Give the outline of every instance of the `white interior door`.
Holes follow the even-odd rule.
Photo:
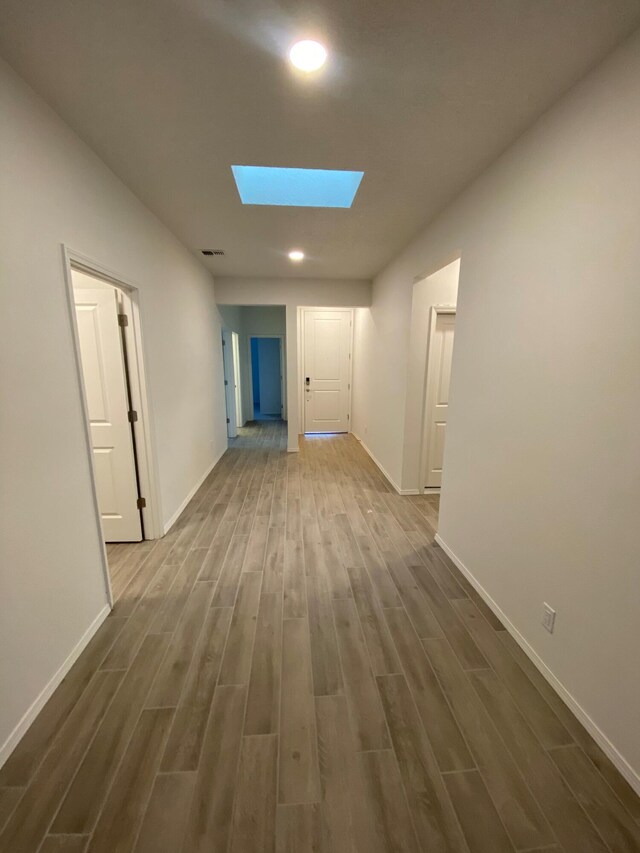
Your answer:
[[[426,468],[424,486],[429,487],[441,487],[448,408],[455,321],[455,313],[437,313],[433,337],[430,343],[427,370],[426,431]]]
[[[305,433],[349,432],[351,328],[352,316],[351,310],[304,310],[304,360],[303,383]]]
[[[235,380],[233,362],[232,334],[226,330],[222,330],[223,361],[224,378],[225,390],[225,398],[227,417],[227,433],[229,438],[235,438],[237,434]]]
[[[232,347],[233,363],[234,381],[235,403],[236,428],[242,427],[244,422],[242,411],[242,393],[241,388],[240,365],[239,336],[237,332],[232,332]]]
[[[140,511],[137,506],[138,492],[131,428],[128,416],[129,406],[121,334],[118,322],[117,290],[108,286],[92,289],[83,285],[82,289],[73,288],[83,376],[89,417],[97,495],[105,541],[110,542],[140,541],[142,537]],[[74,283],[77,276],[87,277],[74,272]]]

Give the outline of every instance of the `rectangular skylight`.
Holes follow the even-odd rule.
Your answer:
[[[365,172],[356,171],[249,166],[232,165],[232,170],[242,203],[249,205],[350,208]]]

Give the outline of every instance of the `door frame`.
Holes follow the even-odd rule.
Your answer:
[[[253,401],[253,373],[251,351],[251,339],[279,339],[280,343],[281,406],[281,417],[284,422],[288,421],[287,412],[288,412],[286,390],[287,385],[286,378],[286,336],[281,334],[255,334],[247,333],[247,348],[249,383],[252,414],[254,410]]]
[[[324,311],[329,312],[350,312],[349,365],[348,392],[348,421],[349,427],[346,434],[352,433],[352,421],[351,417],[352,411],[353,360],[355,328],[355,312],[353,307],[343,307],[331,306],[327,307],[315,306],[299,306],[298,311],[298,371],[300,431],[302,435],[306,435],[305,383],[305,318],[306,312]]]
[[[131,321],[124,329],[127,346],[130,391],[133,405],[138,414],[138,421],[133,424],[136,443],[139,485],[147,505],[141,510],[144,528],[144,538],[148,540],[160,538],[164,535],[157,471],[157,462],[151,425],[152,419],[145,368],[144,350],[141,325],[139,287],[124,276],[108,268],[101,263],[63,244],[62,255],[67,306],[76,370],[76,376],[82,407],[86,455],[89,465],[97,530],[102,548],[103,570],[109,603],[113,606],[113,598],[109,573],[106,548],[101,523],[93,458],[88,407],[83,378],[78,331],[76,321],[72,269],[76,269],[113,285],[122,293]]]
[[[436,324],[439,315],[457,315],[457,305],[433,305],[430,310],[425,371],[425,379],[422,410],[422,437],[420,457],[420,473],[421,483],[419,489],[419,494],[441,494],[441,487],[428,487],[424,485],[426,464],[428,457],[430,436],[429,424],[426,410],[433,379],[430,375],[429,370],[434,345]]]
[[[225,408],[227,424],[227,440],[237,439],[238,431],[236,396],[235,384],[236,386],[235,367],[233,349],[233,331],[226,326],[222,326],[221,331],[221,343],[223,366],[223,380],[224,384],[223,389],[225,401]],[[234,388],[228,394],[229,382],[234,384]],[[232,397],[233,403],[230,408],[229,399],[230,394]]]

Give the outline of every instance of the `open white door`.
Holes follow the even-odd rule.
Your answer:
[[[237,332],[232,332],[232,350],[233,362],[234,382],[235,402],[236,428],[242,427],[244,423],[244,419],[242,411],[242,398],[240,368],[239,337]]]
[[[117,291],[112,287],[84,288],[73,290],[84,385],[89,417],[97,495],[104,538],[108,542],[125,542],[142,541],[142,532],[131,427],[128,417],[129,408],[121,334],[118,321]],[[83,274],[74,272],[74,278]]]
[[[304,309],[304,428],[307,433],[349,432],[351,332],[352,312],[348,310],[329,309],[325,310]]]
[[[233,361],[233,343],[232,333],[223,329],[222,334],[223,362],[225,393],[225,398],[227,417],[227,433],[229,438],[233,438],[237,437],[235,380]]]
[[[443,462],[448,411],[449,392],[455,324],[455,312],[437,313],[429,348],[429,356],[427,368],[426,429],[426,466],[424,484],[427,488],[441,487]]]

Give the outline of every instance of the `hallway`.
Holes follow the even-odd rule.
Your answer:
[[[301,853],[418,853],[492,853],[541,850],[555,853],[620,853],[639,850],[638,799],[469,585],[434,543],[438,497],[398,497],[351,434],[304,438],[299,455],[286,452],[286,424],[266,422],[245,427],[163,540],[108,549],[117,604],[0,773],[1,853],[162,852]]]

